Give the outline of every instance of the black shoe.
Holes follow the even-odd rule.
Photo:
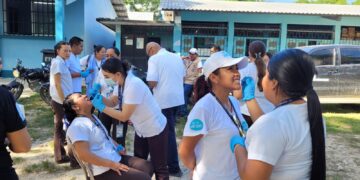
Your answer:
[[[169,175],[175,177],[182,177],[183,173],[180,169],[177,171],[169,171]]]
[[[80,169],[81,167],[78,162],[76,162],[70,161],[70,167],[73,169]]]
[[[70,162],[70,158],[67,156],[62,156],[62,158],[61,159],[56,161],[57,164],[67,163]]]

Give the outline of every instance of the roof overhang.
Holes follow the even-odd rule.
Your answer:
[[[120,25],[139,26],[146,26],[163,27],[173,27],[174,25],[173,23],[161,21],[141,21],[118,19],[100,18],[95,19],[100,23],[113,30],[116,31],[116,25]]]

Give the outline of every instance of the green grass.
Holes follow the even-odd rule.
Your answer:
[[[28,165],[30,166],[25,167],[24,171],[27,173],[36,173],[46,171],[44,172],[52,173],[60,171],[68,170],[72,169],[68,166],[59,166],[54,163],[47,160],[44,160],[39,163]]]
[[[12,159],[14,164],[19,164],[25,161],[25,158],[19,157],[13,157]]]
[[[324,116],[326,120],[327,132],[330,133],[339,133],[356,134],[360,134],[360,105],[322,105],[323,112],[323,116]]]
[[[34,140],[43,140],[52,137],[54,124],[53,121],[53,112],[50,106],[43,102],[38,93],[34,95],[29,97],[19,99],[19,103],[23,104],[25,107],[25,111],[27,122],[27,127],[31,136]]]
[[[180,138],[183,136],[183,132],[187,119],[186,117],[182,117],[177,119],[176,128],[176,135],[179,139]]]

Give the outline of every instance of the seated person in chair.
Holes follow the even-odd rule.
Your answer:
[[[74,93],[67,96],[64,101],[63,106],[65,110],[65,114],[70,124],[70,125],[67,131],[67,136],[73,144],[74,149],[77,154],[79,159],[90,164],[90,168],[94,175],[94,179],[98,180],[107,179],[124,179],[128,180],[133,179],[146,179],[150,180],[153,173],[153,168],[150,162],[139,158],[128,156],[124,154],[124,149],[111,139],[102,123],[96,116],[92,114],[93,107],[91,101],[86,95],[82,95],[79,93]]]

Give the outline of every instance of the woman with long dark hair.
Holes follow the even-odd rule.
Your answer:
[[[67,135],[74,147],[75,151],[78,155],[80,160],[89,163],[96,180],[118,179],[129,180],[137,180],[139,179],[150,180],[153,173],[152,167],[150,163],[142,159],[125,155],[120,145],[119,147],[116,142],[112,140],[101,122],[92,112],[93,107],[88,97],[79,93],[74,93],[67,96],[64,101],[63,105],[67,119],[71,123],[67,131]]]
[[[88,57],[86,64],[86,70],[91,72],[86,78],[85,80],[87,89],[86,88],[86,93],[90,98],[92,90],[94,87],[95,81],[101,68],[101,65],[104,63],[105,59],[105,53],[106,51],[104,46],[100,45],[94,45],[94,53]]]
[[[233,97],[228,95],[233,91],[240,89],[240,75],[237,69],[243,68],[246,63],[246,59],[241,58],[235,59],[230,56],[224,51],[220,51],[212,54],[206,61],[203,67],[204,72],[204,76],[202,76],[196,81],[195,88],[196,94],[195,98],[196,102],[187,119],[182,140],[179,149],[179,155],[183,163],[192,173],[192,179],[197,180],[205,180],[240,179],[236,169],[236,162],[231,151],[227,148],[230,138],[235,135],[240,133],[245,134],[247,129],[246,121],[241,115],[239,107],[239,102]]]
[[[157,180],[169,179],[169,174],[167,165],[168,151],[168,128],[166,119],[148,87],[142,80],[132,74],[127,63],[115,58],[109,58],[102,66],[102,72],[105,78],[105,81],[111,84],[116,84],[113,94],[110,98],[104,98],[100,94],[96,95],[92,102],[95,108],[113,118],[123,122],[131,121],[135,128],[134,155],[140,158],[147,159],[149,154],[150,154],[156,177]],[[115,105],[119,105],[119,110],[112,109]]]
[[[321,106],[317,95],[312,86],[312,81],[316,71],[315,67],[309,55],[301,50],[295,49],[288,49],[273,56],[268,65],[267,70],[262,82],[263,91],[266,98],[276,106],[274,110],[258,118],[249,130],[245,139],[237,135],[230,140],[231,148],[235,153],[239,174],[242,179],[300,179],[323,180],[326,174],[324,124],[322,118]],[[253,100],[253,97],[247,100]],[[306,101],[302,98],[306,97]]]
[[[246,77],[251,77],[255,82],[255,98],[262,111],[262,112],[266,113],[271,111],[274,107],[264,96],[263,92],[263,88],[261,83],[266,71],[266,65],[263,59],[263,58],[266,54],[266,48],[265,44],[261,41],[254,41],[249,44],[249,49],[248,54],[249,62],[247,66],[239,71],[241,75],[241,80]],[[251,116],[251,110],[250,112],[245,101],[240,100],[241,110],[241,112],[248,123],[250,125],[255,121],[254,116]],[[242,95],[233,94],[239,98],[242,97],[240,96]]]

